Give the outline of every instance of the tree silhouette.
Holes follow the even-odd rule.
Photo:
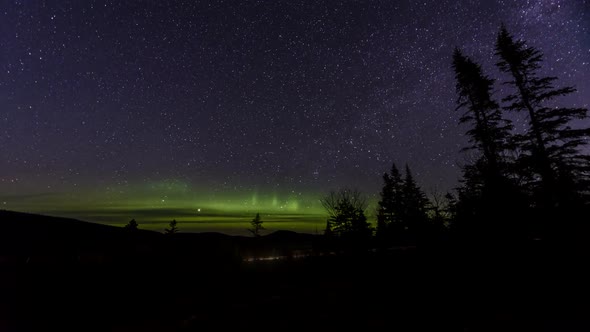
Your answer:
[[[435,188],[430,191],[430,196],[428,209],[430,213],[429,219],[431,224],[435,230],[440,231],[446,227],[450,219],[450,199],[449,194],[444,195],[439,191]]]
[[[403,199],[402,194],[403,181],[395,163],[393,163],[389,174],[385,173],[383,176],[384,184],[380,194],[381,199],[378,203],[377,218],[377,237],[385,240],[390,239],[397,233],[401,224]]]
[[[124,228],[130,230],[137,230],[138,228],[138,223],[134,220],[136,219],[133,219],[129,221],[128,224],[125,225]]]
[[[415,181],[411,171],[408,165],[406,165],[405,172],[405,176],[402,189],[403,205],[403,223],[404,229],[414,235],[416,235],[425,229],[424,228],[428,220],[427,209],[429,202],[424,192],[420,188]]]
[[[254,219],[250,222],[251,226],[251,228],[247,230],[250,232],[251,232],[254,237],[259,237],[260,235],[260,231],[265,229],[263,226],[263,222],[260,217],[259,213],[257,213]]]
[[[326,222],[326,226],[324,230],[324,236],[327,237],[332,237],[333,233],[332,230],[332,226],[330,222],[330,220],[329,218]]]
[[[505,168],[504,151],[508,149],[510,138],[511,122],[502,118],[500,106],[492,97],[493,80],[483,74],[481,66],[462,54],[459,49],[455,49],[453,56],[453,68],[455,72],[457,95],[458,93],[457,110],[466,110],[460,119],[460,123],[473,123],[472,128],[466,132],[473,144],[470,148],[482,151],[484,180],[488,187],[493,185],[499,181],[503,181]]]
[[[517,40],[502,26],[498,35],[496,45],[496,54],[501,58],[497,64],[498,68],[511,76],[511,80],[505,83],[514,87],[516,92],[503,99],[509,103],[507,110],[519,112],[524,111],[528,116],[529,132],[518,136],[521,147],[525,152],[520,161],[523,167],[527,168],[538,174],[538,181],[532,176],[530,183],[540,205],[549,208],[553,208],[580,200],[581,194],[588,191],[589,157],[580,153],[579,148],[586,144],[586,139],[590,132],[590,128],[574,129],[569,125],[572,119],[582,119],[587,117],[587,108],[554,107],[553,99],[576,92],[573,87],[554,88],[555,77],[540,77],[539,72],[544,55],[535,48],[526,45],[525,41]]]
[[[321,203],[328,213],[329,217],[328,219],[326,232],[332,235],[343,239],[360,241],[367,240],[372,234],[372,230],[364,213],[367,206],[367,201],[360,191],[345,188],[335,192],[333,191],[321,199]]]
[[[393,163],[390,174],[383,174],[384,184],[381,193],[381,199],[378,203],[377,216],[377,230],[376,234],[381,244],[407,240],[414,238],[425,229],[428,221],[428,208],[429,202],[424,193],[417,184],[408,165],[406,165],[405,176],[403,179],[395,164]]]
[[[500,106],[492,97],[494,81],[484,74],[481,66],[463,54],[459,49],[455,49],[453,56],[453,68],[455,73],[458,110],[464,110],[459,123],[467,123],[472,126],[467,132],[472,145],[465,150],[477,150],[478,156],[475,161],[463,167],[463,178],[458,189],[458,199],[454,201],[455,223],[456,229],[470,233],[474,231],[474,227],[481,227],[481,231],[489,232],[494,223],[500,220],[507,222],[508,215],[513,214],[522,207],[520,196],[520,191],[514,183],[514,162],[507,157],[514,148],[511,132],[512,126],[511,122],[503,118]]]
[[[177,223],[177,222],[174,218],[169,224],[169,228],[166,228],[165,230],[165,234],[173,234],[178,232]]]

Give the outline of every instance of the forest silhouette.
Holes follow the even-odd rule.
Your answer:
[[[496,101],[495,81],[483,72],[481,65],[455,48],[452,65],[456,77],[457,110],[461,112],[459,123],[466,126],[470,144],[462,150],[471,152],[474,160],[462,166],[463,175],[459,187],[442,197],[438,194],[430,200],[417,183],[407,164],[403,176],[395,164],[383,177],[383,186],[378,204],[375,236],[380,246],[415,243],[452,237],[456,240],[481,243],[532,240],[571,241],[588,230],[589,203],[590,157],[583,150],[590,134],[590,128],[577,128],[574,120],[587,119],[589,110],[583,108],[559,106],[559,98],[575,92],[574,87],[556,87],[557,77],[541,77],[543,58],[541,51],[514,37],[502,26],[495,45],[498,70],[511,78],[502,83],[509,94]],[[326,236],[350,240],[365,241],[372,231],[364,216],[367,201],[357,190],[343,189],[325,197],[322,202],[330,217],[326,229]],[[526,119],[527,127],[524,132],[515,132],[509,113],[517,113]]]

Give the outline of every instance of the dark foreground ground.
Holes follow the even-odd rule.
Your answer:
[[[590,281],[586,251],[572,245],[534,241],[516,246],[476,247],[448,243],[414,248],[399,248],[378,252],[267,261],[242,262],[238,253],[245,251],[252,255],[252,243],[235,246],[235,240],[211,234],[202,246],[189,244],[201,238],[187,236],[174,239],[148,234],[144,236],[106,235],[113,240],[110,246],[104,247],[92,244],[93,239],[102,243],[107,240],[100,235],[66,246],[44,241],[41,233],[33,241],[42,245],[27,243],[28,236],[3,232],[2,237],[3,262],[0,268],[0,331],[226,331],[412,331],[435,330],[472,331],[590,331]],[[210,243],[223,243],[217,247]]]

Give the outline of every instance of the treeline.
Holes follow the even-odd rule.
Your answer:
[[[498,101],[494,89],[496,81],[485,74],[481,66],[458,48],[454,50],[452,67],[455,73],[458,110],[462,112],[459,122],[468,126],[467,135],[471,144],[463,150],[471,150],[477,158],[462,167],[463,174],[458,188],[444,196],[435,194],[430,200],[417,184],[408,166],[403,176],[395,165],[383,176],[384,183],[378,204],[376,229],[372,229],[364,214],[367,204],[358,192],[344,189],[321,200],[329,213],[326,231],[327,236],[346,239],[367,240],[374,234],[380,243],[415,243],[423,239],[444,234],[466,240],[481,241],[487,240],[504,241],[531,239],[571,239],[575,237],[585,237],[589,215],[590,157],[581,150],[588,143],[590,128],[581,128],[575,120],[588,119],[587,108],[559,106],[558,99],[575,92],[574,87],[556,87],[557,77],[542,76],[543,53],[522,40],[516,40],[503,25],[498,34],[495,46],[498,70],[510,79],[502,83],[508,94]],[[515,113],[514,117],[525,115],[526,129],[516,131],[508,113]]]

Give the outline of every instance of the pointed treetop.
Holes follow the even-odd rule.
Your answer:
[[[138,228],[138,224],[135,219],[133,219],[128,222],[128,223],[124,228],[131,230],[137,230]]]
[[[173,234],[178,232],[177,222],[174,218],[169,224],[169,227],[171,228],[166,228],[165,231],[166,234]]]
[[[408,164],[406,164],[405,167],[406,181],[414,182],[412,173]]]
[[[252,233],[253,236],[258,237],[260,236],[260,231],[265,229],[263,225],[263,221],[261,220],[260,215],[258,212],[255,217],[250,223],[251,227],[251,228],[247,230]]]
[[[400,177],[400,173],[395,163],[392,163],[391,172],[391,177],[395,179],[396,179]]]
[[[456,47],[455,46],[453,53],[453,63],[456,63],[465,60],[465,57],[462,52],[460,48]]]

